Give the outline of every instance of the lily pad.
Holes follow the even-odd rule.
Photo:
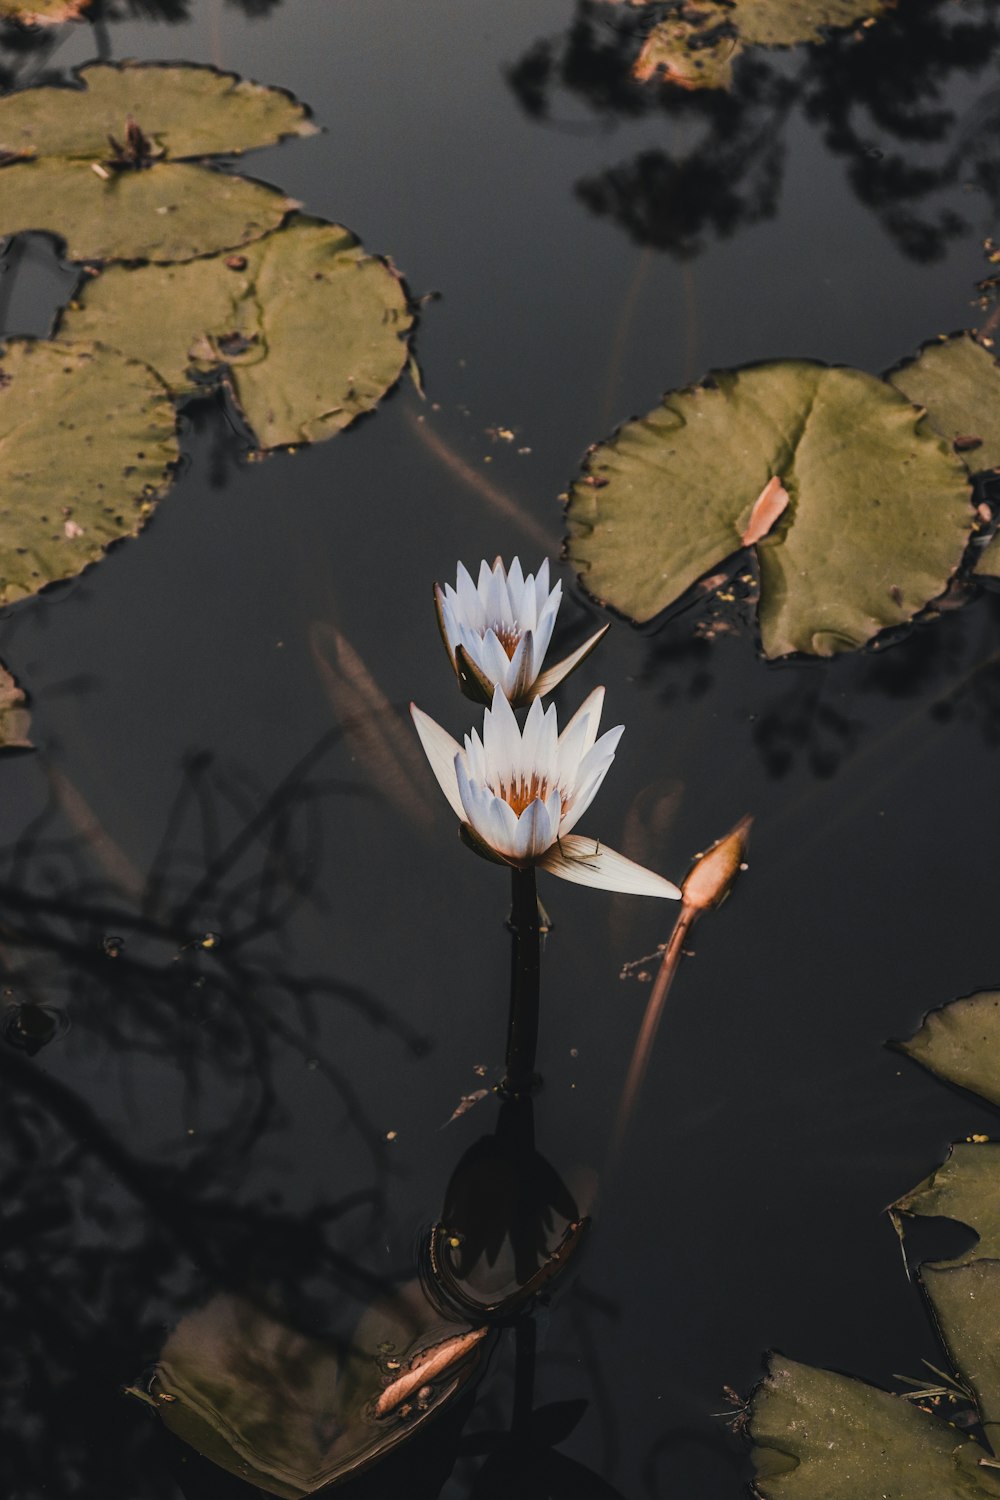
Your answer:
[[[652,28],[635,67],[636,76],[643,81],[656,77],[686,88],[713,88],[729,86],[733,59],[746,45],[787,46],[822,40],[826,29],[842,28],[883,13],[891,0],[730,0],[692,0]]]
[[[638,622],[648,621],[682,596],[696,580],[740,548],[757,498],[776,475],[791,498],[773,530],[756,544],[761,576],[759,623],[764,652],[771,658],[797,651],[826,656],[863,645],[884,627],[905,623],[945,588],[963,554],[973,520],[967,470],[906,399],[885,382],[859,371],[791,360],[714,373],[703,385],[669,393],[649,416],[627,424],[589,455],[584,476],[573,486],[568,505],[569,556],[589,592]]]
[[[52,583],[71,577],[99,558],[113,540],[139,532],[156,499],[168,488],[179,453],[176,435],[176,415],[161,381],[148,367],[117,352],[91,344],[17,338],[0,347],[0,607]]]
[[[94,65],[80,70],[80,87],[38,86],[0,98],[0,150],[11,157],[0,176],[0,235],[29,230],[49,231],[65,240],[72,259],[173,261],[238,247],[276,228],[296,203],[269,186],[193,164],[191,158],[234,154],[314,131],[302,106],[285,94],[205,67],[146,64]]]
[[[25,25],[46,25],[57,24],[77,18],[89,4],[91,0],[0,0],[0,20],[12,20]]]
[[[858,1380],[774,1356],[767,1377],[755,1394],[749,1431],[754,1442],[755,1488],[763,1500],[874,1500],[877,1496],[898,1500],[980,1500],[1000,1496],[1000,1473],[980,1464],[988,1455],[981,1445],[961,1435],[951,1424],[914,1407],[910,1402]]]
[[[963,1143],[953,1146],[948,1159],[924,1181],[894,1204],[894,1210],[907,1215],[953,1219],[973,1229],[979,1237],[974,1249],[975,1257],[1000,1259],[1000,1142]],[[954,1264],[968,1264],[973,1251],[955,1260]]]
[[[919,1277],[932,1303],[935,1319],[954,1368],[961,1372],[963,1383],[974,1397],[976,1408],[994,1452],[1000,1451],[1000,1338],[1000,1260],[973,1258],[963,1265],[924,1265]]]
[[[32,229],[57,234],[65,243],[70,260],[186,261],[215,250],[239,248],[277,227],[297,202],[265,184],[185,162],[159,162],[148,170],[128,170],[97,175],[85,161],[45,159],[0,167],[0,231],[4,236]]]
[[[0,749],[30,749],[34,747],[29,737],[31,716],[26,704],[26,696],[9,671],[0,662]]]
[[[236,154],[274,144],[286,136],[316,133],[304,107],[282,90],[263,86],[205,66],[126,62],[119,64],[92,64],[79,70],[77,87],[43,85],[17,91],[0,98],[0,147],[13,153],[101,162],[109,155],[109,137],[124,138],[127,120],[131,117],[151,143],[155,155],[177,160]]]
[[[267,1492],[294,1500],[352,1477],[413,1436],[463,1389],[481,1365],[486,1331],[441,1318],[416,1282],[368,1311],[347,1348],[289,1327],[265,1309],[239,1297],[221,1296],[181,1321],[164,1346],[149,1393],[167,1427],[210,1460]]]
[[[974,567],[975,574],[982,577],[991,578],[1000,578],[1000,532],[987,543],[983,549]]]
[[[972,473],[1000,468],[1000,365],[991,353],[966,331],[947,338],[928,343],[915,358],[890,372],[886,378],[914,403],[924,407],[932,427],[950,443]]]
[[[61,329],[69,337],[98,338],[155,367],[176,397],[190,395],[208,375],[225,367],[235,397],[262,449],[311,442],[333,435],[376,404],[401,375],[407,358],[407,338],[413,322],[401,280],[383,261],[368,255],[345,228],[297,215],[285,228],[249,246],[239,255],[218,255],[186,265],[112,268],[85,286],[82,305],[70,307]]]
[[[910,1040],[899,1044],[902,1051],[942,1078],[969,1090],[996,1105],[1000,1105],[1000,992],[986,991],[951,1003],[929,1013],[920,1029]]]

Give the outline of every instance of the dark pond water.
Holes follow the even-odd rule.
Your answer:
[[[788,354],[882,371],[936,333],[973,325],[1000,193],[999,20],[986,1],[906,0],[869,43],[754,55],[728,97],[644,95],[622,81],[614,30],[581,0],[144,2],[119,17],[2,44],[6,86],[57,78],[94,56],[205,61],[288,89],[309,103],[324,133],[255,155],[251,169],[392,258],[423,305],[417,343],[427,400],[406,384],[354,430],[311,449],[248,464],[238,429],[213,399],[183,414],[184,471],[147,531],[76,581],[6,613],[0,655],[31,692],[37,750],[2,762],[0,900],[8,1004],[47,1007],[60,1034],[39,1052],[0,1048],[3,1490],[11,1499],[170,1500],[251,1492],[188,1454],[123,1387],[141,1379],[179,1318],[223,1288],[276,1287],[302,1329],[341,1328],[379,1287],[410,1276],[458,1161],[497,1124],[492,1096],[449,1124],[458,1101],[501,1074],[507,997],[504,872],[470,857],[430,776],[389,786],[342,679],[322,665],[339,630],[396,714],[413,698],[456,733],[469,722],[438,644],[429,586],[484,556],[559,557],[562,493],[589,443],[707,369]],[[677,880],[695,854],[749,810],[756,816],[750,866],[730,904],[700,927],[674,991],[622,1159],[608,1173],[608,1142],[648,986],[619,972],[669,935],[663,906],[548,881],[542,893],[555,925],[545,950],[536,1147],[594,1223],[583,1251],[535,1318],[534,1393],[562,1460],[495,1452],[515,1401],[514,1334],[502,1333],[474,1399],[357,1494],[607,1496],[737,1500],[749,1482],[747,1447],[727,1427],[725,1385],[746,1396],[769,1348],[883,1383],[940,1355],[883,1207],[925,1175],[953,1138],[992,1128],[992,1114],[884,1047],[949,997],[996,983],[1000,600],[985,592],[891,646],[825,664],[765,664],[740,605],[713,607],[731,632],[699,638],[712,605],[640,632],[621,622],[557,700],[567,710],[598,682],[626,736],[586,827]],[[0,287],[6,332],[44,333],[72,283],[46,239],[9,248]],[[565,570],[559,643],[569,649],[602,619]]]

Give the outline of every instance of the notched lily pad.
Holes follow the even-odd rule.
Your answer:
[[[488,1331],[443,1319],[416,1282],[371,1308],[361,1320],[348,1349],[289,1327],[266,1310],[242,1298],[222,1295],[180,1322],[163,1349],[149,1393],[167,1427],[210,1460],[267,1492],[294,1500],[349,1479],[413,1436],[463,1389],[480,1368]]]
[[[0,145],[8,152],[100,162],[109,155],[109,137],[123,137],[130,116],[152,144],[154,155],[177,160],[236,154],[274,144],[288,135],[307,135],[315,132],[304,107],[281,89],[260,85],[206,66],[127,62],[119,64],[93,64],[78,70],[78,86],[39,85],[0,97]]]
[[[931,427],[947,440],[973,473],[1000,468],[1000,366],[994,356],[967,331],[925,344],[918,356],[891,371],[886,378],[914,403],[925,408]]]
[[[12,674],[0,662],[0,749],[34,749],[29,736],[31,716],[24,691],[19,687]]]
[[[761,574],[759,624],[764,652],[774,658],[795,651],[827,656],[863,645],[882,629],[907,622],[943,590],[962,558],[973,519],[967,470],[907,400],[885,382],[860,371],[789,360],[715,373],[704,384],[669,393],[649,416],[627,424],[588,456],[584,476],[572,488],[568,506],[569,556],[589,592],[638,622],[648,621],[681,597],[696,580],[740,548],[756,502],[772,478],[779,478],[791,500],[773,529],[756,544]]]
[[[928,1014],[922,1026],[911,1039],[899,1044],[901,1050],[934,1073],[1000,1106],[1000,992],[986,991],[958,1000]]]
[[[947,1160],[926,1179],[894,1204],[894,1211],[913,1216],[947,1218],[963,1224],[974,1230],[978,1237],[974,1250],[956,1259],[953,1264],[967,1264],[973,1256],[1000,1260],[1000,1142],[962,1142],[953,1146]]]
[[[60,328],[68,337],[99,338],[154,366],[176,397],[193,394],[209,375],[225,366],[233,393],[262,449],[313,442],[332,435],[376,405],[401,374],[407,358],[407,339],[413,320],[400,279],[383,261],[368,255],[345,228],[297,215],[286,227],[236,254],[214,256],[188,265],[112,268],[85,286],[82,305],[70,307]]]
[[[36,592],[51,582],[69,578],[100,557],[111,542],[141,530],[157,498],[169,487],[178,455],[175,411],[159,378],[145,365],[97,344],[15,338],[0,347],[0,606]]]
[[[635,76],[642,81],[656,79],[690,89],[727,87],[731,82],[732,61],[745,46],[759,45],[784,47],[823,40],[825,30],[843,28],[882,14],[892,0],[730,0],[689,0],[651,30],[635,66]]]
[[[0,231],[4,236],[30,230],[53,233],[64,241],[70,260],[186,261],[221,248],[238,248],[276,228],[297,203],[265,184],[189,163],[160,162],[150,169],[94,172],[86,162],[43,159],[0,167]]]
[[[296,203],[267,185],[194,164],[191,158],[234,154],[272,144],[288,135],[313,132],[303,107],[282,92],[195,65],[99,64],[80,70],[80,87],[40,86],[0,97],[0,150],[11,158],[0,174],[0,235],[35,229],[59,235],[72,259],[181,261],[243,245],[276,228]]]
[[[910,1402],[861,1381],[774,1356],[766,1378],[754,1395],[749,1432],[754,1442],[755,1488],[763,1500],[872,1500],[883,1495],[905,1500],[993,1500],[1000,1495],[1000,1472],[981,1465],[990,1456],[980,1445],[960,1434],[951,1424],[914,1407]]]

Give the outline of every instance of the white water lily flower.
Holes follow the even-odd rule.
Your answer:
[[[611,765],[623,727],[619,726],[597,737],[605,688],[595,688],[560,735],[554,705],[545,710],[537,699],[531,705],[522,732],[507,698],[498,684],[485,714],[482,738],[474,731],[465,737],[464,749],[440,726],[413,704],[411,711],[420,740],[439,784],[460,821],[465,840],[491,859],[522,869],[536,864],[560,877],[576,883],[628,893],[679,899],[681,892],[671,882],[602,845],[599,841],[571,832],[592,801]]]
[[[481,563],[477,585],[463,564],[458,563],[456,587],[435,585],[435,599],[441,633],[464,694],[489,705],[496,686],[515,707],[552,691],[592,651],[609,626],[605,626],[576,651],[543,673],[540,669],[551,638],[561,599],[561,582],[550,588],[548,559],[543,561],[536,575],[524,575],[518,558],[514,558],[508,573],[499,557],[491,569],[485,560]]]

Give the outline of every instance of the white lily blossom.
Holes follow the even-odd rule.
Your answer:
[[[544,673],[540,670],[552,636],[562,594],[560,581],[550,588],[548,559],[543,561],[536,574],[524,575],[519,559],[515,557],[508,572],[498,557],[491,568],[485,560],[481,563],[477,584],[462,563],[458,563],[456,587],[435,585],[435,600],[442,637],[464,693],[479,701],[490,703],[496,686],[515,707],[551,691],[590,653],[608,627],[604,627],[575,652]]]
[[[671,882],[602,845],[600,841],[570,832],[591,804],[613,760],[623,725],[598,735],[605,688],[594,689],[560,735],[554,705],[544,710],[538,698],[531,705],[522,732],[509,702],[498,683],[484,718],[482,738],[474,730],[461,747],[442,727],[413,704],[411,711],[420,740],[443,793],[460,821],[467,841],[488,857],[520,869],[535,865],[575,883],[628,893],[678,899],[682,893]]]

